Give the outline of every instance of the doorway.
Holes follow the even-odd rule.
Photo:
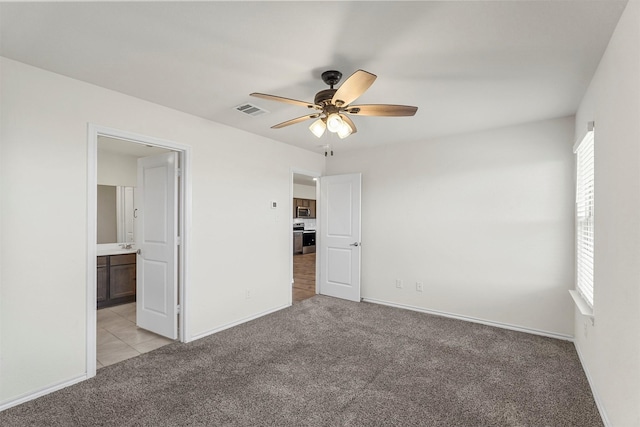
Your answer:
[[[291,176],[291,198],[292,202],[291,207],[293,226],[293,236],[291,248],[292,282],[292,293],[291,300],[292,304],[296,304],[317,294],[317,267],[316,242],[319,206],[320,202],[319,198],[318,183],[319,174],[307,171],[293,170]]]
[[[174,277],[166,282],[168,291],[174,297],[167,300],[169,309],[167,316],[173,319],[174,331],[163,335],[185,342],[187,334],[185,295],[188,267],[186,263],[189,240],[188,235],[190,216],[190,148],[181,144],[89,124],[88,141],[88,208],[87,313],[87,377],[95,376],[97,366],[98,318],[102,321],[107,317],[116,322],[133,324],[136,329],[131,344],[138,345],[138,354],[168,343],[136,326],[140,319],[140,308],[134,303],[116,305],[119,301],[114,301],[112,306],[98,314],[96,303],[99,299],[98,282],[102,268],[96,264],[104,263],[104,256],[99,259],[98,255],[109,254],[115,250],[115,255],[105,257],[114,259],[113,271],[121,276],[132,266],[121,265],[127,257],[134,259],[133,272],[135,293],[144,292],[145,279],[140,274],[148,275],[143,266],[146,256],[139,250],[145,246],[129,238],[123,242],[98,242],[97,189],[99,183],[122,181],[129,174],[129,183],[139,183],[141,172],[139,158],[148,159],[171,154],[175,164],[169,174],[175,181],[175,196],[173,204],[175,208],[175,231],[167,234],[175,236],[174,248],[175,256],[169,260],[170,266],[176,273]],[[115,170],[108,171],[101,156],[116,158],[113,164]],[[131,172],[131,163],[138,166],[135,174]],[[137,214],[140,218],[145,209],[138,209]],[[138,301],[140,306],[140,295],[133,295]],[[116,217],[125,217],[121,211]],[[129,161],[129,171],[124,170]],[[140,230],[149,228],[138,226]],[[145,184],[150,180],[143,178]]]

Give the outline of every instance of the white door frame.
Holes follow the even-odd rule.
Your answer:
[[[322,176],[320,172],[313,171],[295,168],[290,168],[290,195],[288,204],[289,208],[287,216],[293,214],[293,200],[294,196],[293,194],[294,174],[309,176],[318,179]],[[292,224],[290,221],[289,226],[289,254],[290,286],[292,287],[294,278],[293,275],[293,239]],[[319,293],[318,283],[319,284],[318,278],[319,270],[319,257],[321,255],[316,252],[316,272],[315,276],[316,294]],[[316,181],[316,203],[320,203],[320,187]],[[318,220],[320,215],[318,209],[316,209],[316,228],[318,229],[319,220]],[[289,305],[293,304],[292,288],[289,297]],[[316,246],[318,243],[317,239],[319,234],[316,230]]]
[[[180,304],[179,319],[179,341],[188,342],[189,333],[186,313],[188,308],[186,294],[189,281],[189,267],[188,262],[190,250],[191,218],[191,147],[171,141],[156,138],[89,123],[88,127],[87,146],[87,273],[86,308],[87,318],[86,341],[86,374],[88,379],[96,375],[97,329],[96,282],[97,231],[97,156],[98,136],[102,136],[124,140],[130,142],[165,148],[180,153],[180,167],[182,171],[180,183],[179,208],[180,219],[178,227],[181,238],[181,249],[178,256],[178,262],[180,266],[178,277],[178,293]]]

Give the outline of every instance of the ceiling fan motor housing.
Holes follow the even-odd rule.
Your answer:
[[[315,110],[313,114],[310,114],[280,123],[271,127],[277,129],[312,119],[317,119],[310,128],[313,134],[320,137],[326,129],[338,133],[339,138],[344,138],[357,131],[353,122],[347,115],[378,116],[414,116],[418,108],[412,106],[383,104],[361,105],[351,105],[351,103],[365,92],[376,79],[376,75],[359,69],[351,75],[337,90],[333,86],[338,84],[342,77],[342,73],[335,70],[328,70],[321,74],[322,80],[331,87],[320,91],[315,95],[314,103],[272,95],[260,93],[252,93],[251,96],[300,106]]]
[[[329,70],[324,72],[323,72],[321,76],[323,81],[333,89],[333,86],[337,84],[341,79],[343,74],[339,71],[335,70]]]
[[[337,89],[326,89],[321,91],[316,94],[314,100],[314,104],[318,105],[323,106],[330,103]]]

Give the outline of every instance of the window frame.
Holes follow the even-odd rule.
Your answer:
[[[583,314],[593,315],[595,285],[594,281],[595,217],[595,131],[593,122],[589,122],[587,133],[581,141],[574,146],[574,152],[576,156],[575,245],[575,289],[578,295],[571,294]],[[583,302],[576,300],[577,295]],[[586,303],[586,307],[582,306]]]

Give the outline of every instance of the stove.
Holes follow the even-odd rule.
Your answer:
[[[293,223],[294,243],[294,253],[311,253],[315,252],[316,234],[316,229],[309,229],[305,230],[305,224],[301,222],[298,223]],[[302,237],[301,242],[297,240]]]

